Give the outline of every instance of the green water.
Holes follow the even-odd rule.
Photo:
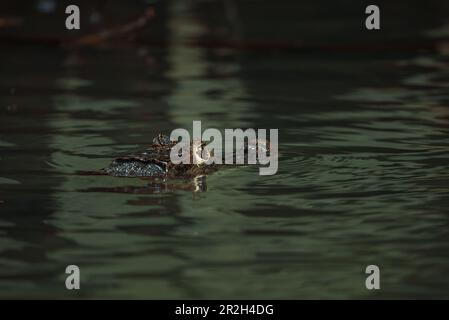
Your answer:
[[[150,47],[104,47],[75,50],[33,45],[1,45],[0,106],[0,297],[5,298],[439,298],[449,298],[449,210],[449,107],[449,72],[447,42],[442,42],[440,51],[353,52],[254,50],[224,47],[188,46],[181,39],[199,39],[215,32],[186,1],[164,7],[166,18],[161,24],[170,45]],[[160,181],[85,175],[81,171],[94,171],[107,165],[115,155],[147,145],[156,133],[180,127],[191,128],[192,120],[201,120],[204,128],[279,128],[279,172],[274,176],[259,176],[255,166],[226,169],[201,179]],[[81,291],[68,291],[65,287],[65,268],[72,263],[81,268]],[[381,271],[381,290],[373,292],[365,289],[365,266],[377,264]],[[432,30],[445,31],[431,23],[422,37],[432,39]],[[249,21],[244,32],[251,35],[253,22]]]

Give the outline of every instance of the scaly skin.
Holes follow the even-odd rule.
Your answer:
[[[126,177],[163,177],[167,176],[176,177],[193,177],[209,173],[216,170],[217,166],[213,164],[206,165],[204,164],[173,164],[170,160],[170,153],[171,149],[176,143],[170,141],[169,136],[160,134],[153,139],[153,144],[148,148],[142,151],[124,156],[114,159],[110,165],[103,170],[107,175]]]
[[[191,154],[186,156],[197,159],[197,163],[187,164],[173,164],[170,159],[171,149],[177,142],[171,142],[168,136],[163,134],[159,134],[154,138],[151,146],[143,151],[116,158],[112,162],[108,167],[102,170],[102,172],[112,176],[129,177],[174,177],[189,178],[204,175],[216,171],[221,165],[204,163],[206,160],[199,157],[200,152],[205,145],[191,140]],[[258,140],[247,143],[244,147],[245,151],[254,150],[258,145],[269,150],[269,144],[267,141]],[[245,158],[248,152],[244,152]]]

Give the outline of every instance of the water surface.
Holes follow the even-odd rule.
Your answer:
[[[115,46],[75,50],[33,45],[3,45],[0,56],[2,62],[0,108],[0,298],[289,298],[449,298],[449,218],[447,209],[449,202],[449,128],[449,75],[447,42],[442,42],[440,51],[381,50],[342,51],[249,50],[224,46],[185,45],[184,39],[205,39],[228,32],[234,37],[257,36],[259,22],[243,19],[249,6],[229,7],[225,21],[216,21],[190,2],[174,2],[160,9],[165,19],[156,26],[168,43],[157,46]],[[259,176],[257,167],[230,168],[196,180],[155,181],[79,174],[107,166],[113,156],[148,144],[156,133],[180,127],[191,128],[192,120],[202,120],[204,128],[279,128],[280,149],[279,172],[272,176]],[[79,265],[82,274],[81,291],[65,290],[65,267],[71,264]],[[365,289],[365,266],[374,264],[381,268],[381,290],[374,292]],[[428,41],[448,28],[446,23],[429,19],[421,38]],[[332,25],[341,26],[341,20],[329,20],[320,40],[332,42]],[[399,24],[405,38],[410,30]],[[285,24],[286,30],[298,26]],[[282,37],[297,37],[293,32]]]

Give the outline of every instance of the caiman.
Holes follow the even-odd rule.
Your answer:
[[[153,140],[151,145],[147,148],[143,150],[115,158],[107,168],[103,168],[101,172],[112,176],[127,177],[177,177],[184,178],[201,176],[218,170],[222,165],[213,163],[209,164],[207,161],[211,154],[205,149],[205,144],[199,142],[191,141],[190,155],[191,159],[196,158],[196,162],[174,164],[170,159],[170,153],[172,148],[177,142],[170,141],[170,137],[160,132]],[[244,151],[255,148],[257,143],[266,147],[269,145],[266,141],[262,142],[258,140],[254,142],[245,143]],[[247,152],[244,152],[245,158],[247,157]],[[203,159],[204,155],[206,155],[206,159]]]

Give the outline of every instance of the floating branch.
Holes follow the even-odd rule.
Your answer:
[[[86,46],[97,45],[108,41],[114,39],[118,38],[135,33],[138,30],[142,28],[147,25],[150,20],[154,17],[154,8],[150,8],[145,11],[144,15],[132,20],[129,22],[116,27],[112,27],[93,34],[84,35],[77,39],[65,41],[62,45],[71,46]]]

